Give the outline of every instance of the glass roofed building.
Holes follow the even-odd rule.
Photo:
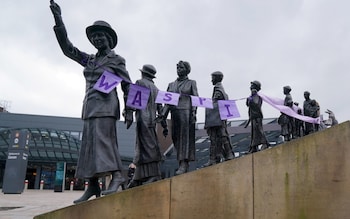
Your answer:
[[[44,182],[44,188],[53,189],[55,176],[56,162],[66,162],[66,187],[69,187],[71,181],[74,181],[76,189],[83,189],[83,182],[74,179],[75,169],[78,157],[78,152],[80,148],[82,133],[83,121],[79,118],[58,117],[50,116],[28,115],[24,114],[0,113],[0,187],[2,187],[4,173],[8,150],[10,143],[10,138],[12,130],[26,130],[30,135],[29,145],[28,164],[26,178],[28,181],[28,188],[38,188],[42,179]],[[127,167],[132,161],[134,150],[135,133],[132,127],[127,131],[124,124],[118,121],[118,136],[119,144],[124,146],[120,148],[123,164]]]
[[[17,114],[5,112],[0,112],[0,189],[2,186],[6,163],[11,136],[11,132],[15,130],[26,130],[30,135],[28,161],[26,175],[29,189],[38,189],[42,180],[44,183],[44,189],[53,189],[54,185],[56,166],[57,162],[66,162],[65,189],[69,189],[71,181],[74,181],[74,189],[84,189],[84,182],[80,179],[75,179],[74,177],[77,160],[81,142],[83,122],[78,118]],[[127,130],[125,124],[121,121],[117,121],[119,149],[125,171],[127,172],[128,166],[133,161],[135,138],[135,124]],[[242,156],[248,151],[250,140],[250,127],[244,129],[245,120],[228,121],[228,130],[230,134],[231,140],[236,157]],[[160,134],[159,139],[161,146],[161,152],[163,153],[162,172],[163,178],[171,177],[175,173],[177,166],[176,154],[171,141],[171,136],[165,138]],[[201,168],[203,164],[207,162],[209,157],[209,140],[203,124],[198,123],[196,133],[196,161],[191,163],[190,171]],[[264,119],[264,130],[271,145],[275,145],[279,143],[280,127],[277,123],[277,119]],[[158,126],[158,134],[163,132]],[[171,133],[171,124],[169,124],[169,133]]]

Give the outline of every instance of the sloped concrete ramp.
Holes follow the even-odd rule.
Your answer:
[[[77,218],[129,218],[142,219],[146,218],[159,219],[222,219],[232,218],[245,219],[333,219],[350,219],[350,122],[348,121],[336,126],[266,150],[168,179],[131,189],[76,205],[71,206],[36,216],[35,219]]]

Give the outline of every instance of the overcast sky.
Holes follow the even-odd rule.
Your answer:
[[[126,59],[126,66],[133,82],[140,78],[139,70],[143,64],[153,64],[157,70],[155,83],[160,90],[166,90],[168,83],[177,79],[176,64],[180,59],[190,62],[192,69],[189,77],[197,81],[199,96],[210,98],[212,94],[211,73],[218,70],[224,73],[223,84],[231,100],[237,99],[237,104],[241,115],[240,119],[247,119],[247,108],[243,99],[250,94],[249,88],[251,80],[259,80],[262,85],[262,91],[266,96],[284,98],[282,88],[287,85],[291,86],[293,100],[302,104],[304,100],[303,92],[309,90],[312,98],[318,101],[325,118],[329,117],[323,112],[327,109],[333,110],[340,123],[349,120],[350,101],[348,90],[350,79],[350,19],[349,15],[350,1],[346,0],[263,0],[178,0],[174,1],[150,0],[101,0],[97,1],[79,0],[70,1],[56,0],[62,10],[62,16],[72,43],[81,50],[91,54],[97,52],[85,36],[85,28],[97,20],[104,20],[110,23],[117,33],[120,41],[114,51]],[[53,30],[54,20],[49,7],[49,0],[1,0],[0,29],[1,66],[0,71],[0,104],[8,103],[8,109],[11,113],[80,117],[85,85],[82,66],[64,56],[58,45]],[[279,117],[280,113],[265,103],[262,108],[265,118]],[[204,122],[204,108],[199,108],[198,113],[198,122]]]

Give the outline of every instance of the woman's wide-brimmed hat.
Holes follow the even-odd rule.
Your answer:
[[[142,69],[140,69],[141,72],[148,75],[149,76],[153,78],[155,78],[156,70],[154,66],[149,64],[145,64]]]
[[[220,71],[216,71],[211,74],[213,76],[223,76],[223,73]]]
[[[103,31],[110,35],[112,39],[111,45],[110,45],[112,50],[117,44],[118,40],[118,38],[116,33],[107,22],[101,20],[93,22],[93,25],[87,27],[86,30],[86,34],[90,42],[92,43],[91,34],[97,31]]]
[[[255,80],[251,82],[251,85],[254,85],[256,90],[259,91],[261,90],[261,83],[259,81]]]

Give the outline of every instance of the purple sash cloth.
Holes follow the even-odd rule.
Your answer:
[[[320,124],[320,117],[314,118],[306,116],[301,115],[296,112],[297,110],[297,108],[294,104],[292,109],[289,107],[284,105],[284,100],[277,98],[268,97],[260,92],[258,92],[258,94],[263,100],[265,102],[269,104],[273,107],[277,109],[281,112],[287,115],[297,119],[301,120],[305,122],[316,124]]]

